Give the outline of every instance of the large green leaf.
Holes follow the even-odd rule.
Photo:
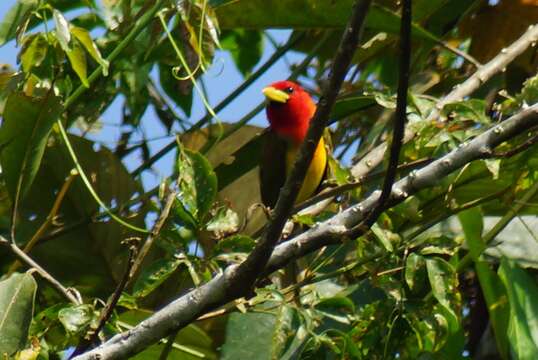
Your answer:
[[[509,314],[509,310],[507,306],[507,297],[506,292],[498,276],[480,256],[486,246],[482,238],[483,222],[483,217],[479,208],[471,208],[458,214],[464,233],[466,242],[475,263],[475,267],[488,309],[497,344],[499,351],[505,359],[508,358],[508,342],[507,333]]]
[[[277,0],[246,0],[230,1],[214,0],[209,2],[215,8],[221,29],[246,28],[250,29],[283,28],[305,29],[312,28],[344,28],[348,21],[353,1],[349,0],[334,1],[330,0],[289,0],[285,1]],[[399,33],[400,21],[400,16],[391,10],[379,5],[372,5],[366,19],[366,26],[371,29],[395,34]],[[431,41],[438,41],[437,37],[420,26],[412,23],[412,34],[418,38]]]
[[[275,354],[273,347],[274,331],[277,324],[277,318],[275,315],[266,313],[231,313],[226,329],[226,339],[221,351],[221,360],[242,359],[249,359],[266,360],[273,359]]]
[[[39,1],[35,0],[18,0],[10,9],[4,17],[0,23],[0,47],[4,44],[15,37],[18,28],[23,22],[27,20],[32,10],[37,7]]]
[[[98,221],[92,221],[100,209],[79,177],[76,177],[62,202],[57,218],[61,222],[52,224],[50,230],[53,232],[65,227],[68,231],[53,237],[50,242],[43,238],[32,251],[32,257],[66,286],[75,286],[82,294],[94,297],[106,298],[115,289],[115,282],[119,281],[125,271],[128,255],[127,246],[121,241],[130,236],[138,235],[107,217],[101,216]],[[21,203],[17,235],[17,241],[23,244],[31,238],[39,226],[44,222],[57,195],[74,166],[64,144],[55,137],[51,137],[39,171],[25,201]],[[105,147],[95,148],[93,142],[76,136],[69,137],[81,165],[91,179],[93,187],[107,205],[112,207],[125,205],[129,200],[138,196],[143,188],[128,172],[115,154]],[[128,218],[129,222],[139,227],[144,227],[144,218],[149,206],[139,203],[132,207],[124,207],[121,215]],[[0,266],[5,266],[10,259],[0,255]],[[150,253],[147,261],[152,261],[156,255]],[[4,226],[1,231],[7,231]]]
[[[0,161],[6,181],[8,190],[12,199],[23,198],[32,183],[39,168],[51,129],[61,110],[60,98],[56,96],[51,91],[41,98],[32,98],[20,93],[12,93],[7,99],[3,115],[4,122],[0,130]]]
[[[510,315],[508,331],[508,339],[510,343],[511,354],[514,359],[535,359],[538,352],[538,301],[538,287],[534,278],[529,275],[526,271],[520,268],[513,262],[503,257],[499,271],[499,275],[505,285],[508,295],[510,310]]]
[[[177,167],[179,176],[177,181],[180,191],[178,198],[181,202],[183,208],[197,221],[201,221],[209,210],[215,198],[217,191],[217,178],[207,159],[199,153],[188,149],[184,149],[180,144],[178,155]]]
[[[33,315],[35,294],[37,289],[37,285],[33,277],[29,272],[24,274],[14,274],[7,279],[0,282],[0,356],[8,358],[18,350],[23,349],[27,341],[29,327]]]
[[[41,34],[37,34],[36,36],[32,37],[28,37],[27,41],[29,42],[29,45],[24,47],[20,54],[22,68],[24,72],[28,72],[35,66],[39,66],[46,57],[48,47],[48,43],[45,35]]]
[[[248,76],[254,67],[259,61],[263,53],[263,40],[262,33],[259,31],[241,29],[225,30],[221,35],[221,44],[222,48],[229,51],[236,65],[244,76]]]
[[[443,307],[451,314],[453,318],[452,320],[457,320],[458,316],[455,308],[456,302],[458,281],[455,270],[451,264],[440,258],[430,258],[426,260],[426,266],[429,280],[432,290],[432,294]]]

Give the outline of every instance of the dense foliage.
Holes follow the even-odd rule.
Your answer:
[[[0,196],[0,355],[7,359],[65,359],[82,353],[131,328],[171,302],[244,260],[256,245],[267,214],[260,208],[257,175],[261,129],[247,123],[265,107],[262,102],[245,116],[223,122],[217,114],[274,64],[293,51],[304,61],[290,64],[288,75],[318,97],[354,3],[347,0],[150,0],[17,0],[0,23],[0,46],[14,40],[18,50],[18,69],[3,65],[0,75]],[[447,359],[470,358],[532,359],[538,357],[538,242],[534,229],[538,197],[538,160],[536,128],[528,128],[492,150],[467,159],[462,166],[391,205],[365,235],[322,246],[300,256],[290,255],[291,264],[259,279],[254,291],[206,314],[134,356],[138,359],[336,359]],[[411,70],[406,138],[399,158],[399,178],[420,176],[420,170],[454,150],[462,151],[484,132],[534,104],[538,97],[536,35],[528,36],[517,51],[510,46],[538,21],[538,2],[530,0],[414,0],[413,7]],[[309,229],[322,228],[333,216],[358,203],[381,187],[388,156],[382,157],[391,134],[398,79],[400,7],[395,1],[377,0],[369,8],[361,41],[332,112],[330,129],[335,155],[330,164],[334,177],[326,185],[340,189],[323,210],[292,215],[295,228],[289,240]],[[246,81],[219,103],[207,98],[204,80],[217,52],[228,52]],[[121,136],[105,146],[99,140],[103,112],[119,102],[122,108]],[[142,127],[149,119],[161,125],[170,142],[161,152],[152,149]],[[267,62],[261,63],[265,43],[274,41],[269,28],[291,29],[287,43],[277,45]],[[140,180],[155,167],[168,176],[154,189]],[[174,166],[165,168],[157,161],[169,153],[175,154]],[[197,103],[204,109],[201,119],[190,116]],[[477,84],[466,89],[461,84],[473,76]]]

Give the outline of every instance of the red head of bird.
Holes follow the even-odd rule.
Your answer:
[[[315,112],[316,106],[309,94],[299,85],[291,81],[278,81],[263,89],[263,94],[267,97],[268,103],[266,110],[271,129],[278,135],[289,140],[297,144],[301,143],[304,139],[306,135],[310,121]]]

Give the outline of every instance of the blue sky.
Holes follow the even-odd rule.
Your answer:
[[[255,82],[239,97],[218,114],[219,118],[226,122],[235,122],[257,105],[263,98],[260,90],[269,83],[289,76],[288,64],[300,61],[304,56],[292,52],[272,66],[268,71]],[[215,105],[240,84],[244,81],[243,76],[239,73],[227,52],[217,51],[213,65],[203,77],[208,91],[210,105]],[[102,141],[104,145],[113,143],[118,140],[122,130],[117,126],[121,121],[121,107],[124,99],[118,98],[102,116],[103,128],[98,134],[91,134],[91,138]],[[146,173],[142,179],[146,189],[153,187],[171,172],[174,156],[172,151],[153,167],[157,170],[157,174]],[[165,130],[151,108],[143,117],[142,126],[148,139],[159,138],[165,134]],[[0,64],[7,63],[18,69],[16,58],[18,50],[13,41],[0,47]],[[195,95],[191,117],[189,119],[193,124],[206,113],[199,96]],[[150,149],[153,154],[170,142],[172,138],[161,139],[150,141]],[[284,43],[291,31],[283,30],[271,30],[271,35],[280,43]],[[137,167],[140,163],[139,153],[125,158],[125,165],[131,170]],[[13,0],[0,0],[0,17],[4,17],[9,8],[17,1]],[[264,39],[264,53],[260,64],[270,57],[274,48],[269,42]],[[266,127],[265,114],[261,113],[250,122]],[[74,17],[75,13],[64,14],[68,20]],[[133,139],[134,141],[142,139],[138,137]],[[181,109],[175,109],[180,113]]]

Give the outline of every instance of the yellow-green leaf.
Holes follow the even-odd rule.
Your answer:
[[[109,64],[107,60],[103,58],[99,50],[86,29],[74,26],[71,26],[71,33],[82,45],[94,60],[101,65],[104,77],[108,75],[108,70]]]
[[[89,83],[87,77],[87,65],[86,56],[82,47],[78,41],[73,41],[73,45],[72,48],[66,51],[68,58],[73,69],[79,77],[85,87],[89,87]]]

